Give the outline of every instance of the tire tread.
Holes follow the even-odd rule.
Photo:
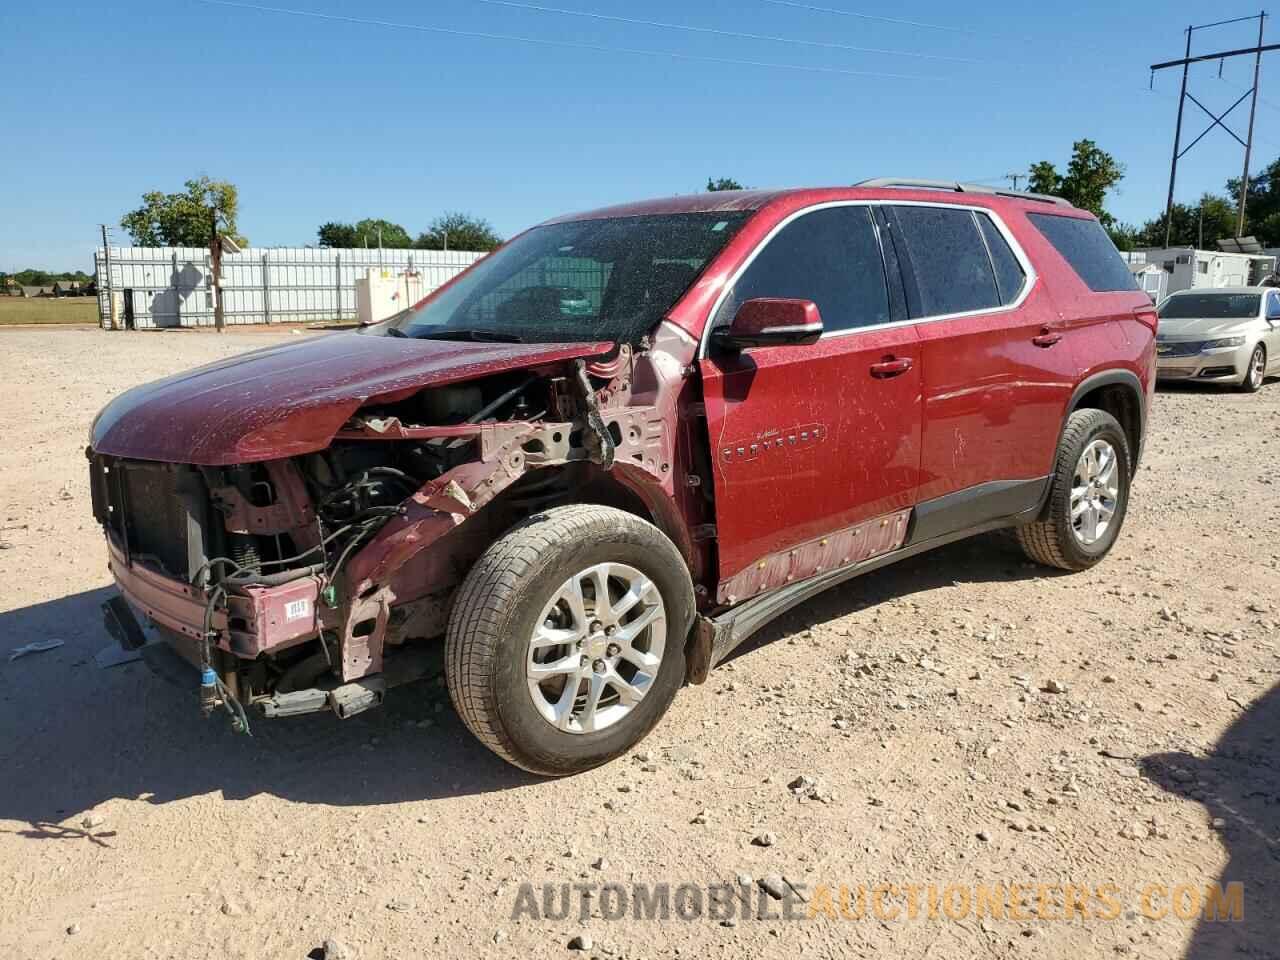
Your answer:
[[[1077,447],[1089,433],[1101,426],[1114,426],[1121,440],[1121,453],[1130,465],[1132,461],[1127,442],[1115,419],[1108,412],[1094,408],[1085,408],[1073,412],[1068,419],[1058,445],[1049,495],[1049,511],[1046,519],[1018,526],[1015,533],[1022,550],[1032,560],[1043,565],[1070,571],[1083,569],[1082,564],[1071,559],[1063,549],[1063,532],[1067,519],[1064,515],[1070,508],[1069,498],[1061,497],[1061,483],[1070,483],[1076,466],[1072,458]]]
[[[554,772],[523,761],[516,745],[503,726],[491,680],[504,636],[504,624],[512,607],[520,600],[521,586],[555,558],[558,546],[600,536],[602,528],[621,538],[650,540],[661,532],[637,516],[615,508],[595,505],[571,505],[546,509],[510,529],[481,556],[458,589],[446,633],[446,683],[456,710],[468,729],[483,744],[511,764],[542,775]],[[674,545],[670,545],[672,553],[679,557]]]

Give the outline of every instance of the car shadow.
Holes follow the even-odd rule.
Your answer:
[[[1280,732],[1280,683],[1254,702],[1227,730],[1205,757],[1179,752],[1152,754],[1139,761],[1143,775],[1171,794],[1196,801],[1204,806],[1206,829],[1216,829],[1230,859],[1217,878],[1189,876],[1173,880],[1203,887],[1206,883],[1243,884],[1243,919],[1235,921],[1222,918],[1199,919],[1184,960],[1221,960],[1242,956],[1275,956],[1280,930],[1280,908],[1273,893],[1280,882],[1280,768],[1276,755],[1276,740]]]
[[[1002,530],[964,539],[838,584],[795,608],[762,628],[749,640],[731,653],[724,663],[729,663],[785,636],[887,601],[962,583],[1008,582],[1021,580],[1052,578],[1068,574],[1029,562],[1014,539],[1011,531]]]
[[[1157,393],[1180,394],[1231,394],[1240,392],[1237,384],[1226,382],[1198,382],[1194,380],[1158,380],[1156,387]],[[1271,384],[1273,378],[1269,377],[1264,383],[1264,387]]]
[[[105,587],[0,614],[4,653],[33,640],[62,639],[64,646],[12,660],[0,656],[0,771],[0,820],[26,822],[28,837],[111,840],[63,822],[112,798],[142,799],[155,805],[218,791],[228,800],[268,793],[298,802],[337,805],[372,805],[501,791],[533,783],[537,779],[505,763],[475,740],[456,717],[440,679],[426,679],[391,692],[384,706],[344,721],[327,712],[269,721],[251,712],[252,737],[233,733],[225,716],[202,718],[196,686],[183,690],[154,674],[142,660],[102,670],[93,655],[115,644],[101,625],[100,604],[115,593]]]
[[[143,661],[101,670],[93,654],[114,644],[101,625],[100,604],[114,594],[113,588],[101,588],[0,614],[0,636],[13,641],[6,650],[36,639],[62,638],[64,647],[0,663],[0,760],[7,784],[0,792],[0,819],[26,823],[24,835],[50,839],[80,839],[110,845],[110,836],[70,820],[111,798],[130,798],[158,804],[216,792],[233,801],[267,793],[301,803],[360,806],[499,792],[535,783],[537,779],[510,766],[479,744],[456,717],[439,677],[393,690],[382,707],[343,721],[326,712],[270,721],[251,713],[252,737],[234,734],[223,716],[201,717],[196,686],[183,690],[153,674]],[[858,608],[956,583],[1040,577],[1053,573],[1029,564],[1005,536],[989,535],[952,545],[827,591],[761,630],[744,651]]]

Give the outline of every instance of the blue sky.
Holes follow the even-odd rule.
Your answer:
[[[1048,158],[1064,166],[1073,140],[1089,136],[1127,165],[1128,174],[1109,207],[1123,220],[1141,222],[1164,207],[1178,77],[1166,70],[1149,92],[1147,64],[1180,56],[1185,24],[1256,13],[1258,7],[1194,3],[1029,5],[1008,0],[967,5],[931,0],[806,0],[798,6],[766,0],[650,0],[529,0],[544,6],[790,38],[925,54],[928,58],[743,39],[541,12],[477,0],[385,0],[377,5],[328,0],[275,0],[273,6],[555,42],[539,44],[300,17],[182,0],[114,0],[110,2],[0,2],[0,186],[0,268],[90,269],[98,222],[116,222],[149,189],[178,190],[184,179],[202,172],[240,186],[240,228],[255,245],[308,245],[321,222],[385,216],[416,233],[443,210],[460,209],[488,217],[504,235],[554,214],[632,199],[698,190],[709,175],[728,175],[755,186],[840,184],[880,174],[988,180]],[[1190,201],[1241,171],[1242,150],[1215,130],[1181,164],[1177,197]],[[1280,58],[1264,62],[1254,168],[1280,155]],[[1252,64],[1239,57],[1218,80],[1216,63],[1193,71],[1192,89],[1210,108],[1225,109],[1249,84]],[[821,72],[564,47],[559,42],[821,68]],[[1196,35],[1200,53],[1250,44],[1252,26],[1239,24]],[[956,29],[883,22],[805,8],[830,8]],[[1188,105],[1188,133],[1199,133],[1202,117]],[[1242,133],[1248,112],[1238,108],[1234,124]],[[899,74],[898,79],[838,72]]]

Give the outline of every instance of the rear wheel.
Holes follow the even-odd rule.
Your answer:
[[[693,590],[684,560],[670,540],[650,524],[630,514],[608,507],[578,505],[549,509],[514,528],[490,547],[469,573],[458,593],[446,638],[446,674],[452,701],[467,726],[484,744],[509,762],[540,775],[565,775],[594,767],[618,756],[641,740],[665,713],[685,675],[684,643],[694,615]]]
[[[1267,363],[1266,350],[1263,344],[1258,344],[1251,355],[1241,386],[1242,391],[1249,393],[1257,392],[1263,385]]]
[[[1051,483],[1046,519],[1017,528],[1017,537],[1025,553],[1038,563],[1073,571],[1084,570],[1100,561],[1116,542],[1126,512],[1129,492],[1131,459],[1126,435],[1114,417],[1102,410],[1086,409],[1072,413],[1062,434]]]

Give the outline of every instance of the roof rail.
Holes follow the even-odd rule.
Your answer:
[[[854,184],[855,187],[878,188],[886,187],[932,189],[963,193],[975,193],[1021,199],[1071,207],[1071,203],[1063,198],[1045,194],[1002,189],[978,184],[941,180],[910,178],[884,177],[871,179]]]

